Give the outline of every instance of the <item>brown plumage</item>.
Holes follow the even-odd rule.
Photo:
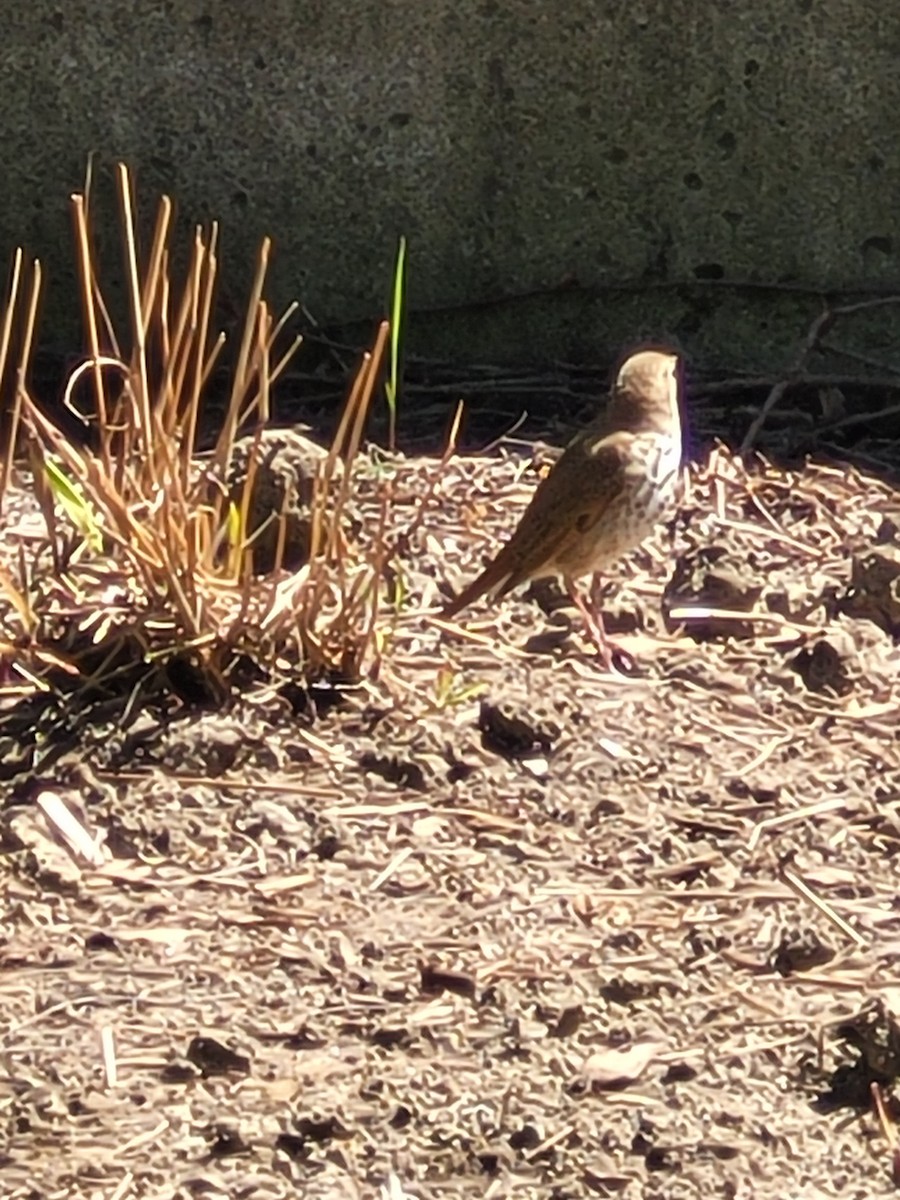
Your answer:
[[[450,618],[483,595],[496,600],[524,582],[551,575],[561,575],[606,663],[611,658],[598,607],[598,575],[648,537],[674,499],[681,456],[681,429],[678,403],[677,358],[671,354],[644,350],[627,359],[616,377],[605,412],[575,437],[536,490],[515,531],[482,573],[445,607],[441,615]],[[576,590],[574,580],[590,572],[596,575],[589,607]]]

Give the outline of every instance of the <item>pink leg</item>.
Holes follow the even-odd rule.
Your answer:
[[[591,577],[589,589],[589,595],[591,610],[594,614],[596,620],[602,621],[601,612],[602,588],[603,577],[599,572],[594,572]]]
[[[612,669],[614,648],[608,640],[604,628],[599,603],[599,575],[592,578],[588,603],[581,595],[572,579],[565,580],[568,593],[583,619],[588,633],[606,670]]]

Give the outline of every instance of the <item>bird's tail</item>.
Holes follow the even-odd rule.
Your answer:
[[[505,552],[509,549],[508,545],[485,568],[481,573],[441,610],[441,617],[452,618],[477,599],[484,595],[494,597],[501,596],[515,586],[515,581],[510,556]]]

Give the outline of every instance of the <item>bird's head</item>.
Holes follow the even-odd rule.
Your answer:
[[[617,427],[636,431],[647,429],[676,434],[680,431],[679,401],[678,358],[672,353],[653,350],[644,350],[631,355],[621,366],[612,389],[608,415]]]

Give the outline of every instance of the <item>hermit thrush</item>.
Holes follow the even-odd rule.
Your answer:
[[[604,630],[599,603],[600,573],[646,539],[675,500],[681,456],[681,429],[678,400],[677,357],[657,351],[640,351],[626,360],[616,377],[605,412],[575,437],[536,490],[515,531],[482,573],[445,607],[441,615],[450,618],[483,594],[495,600],[527,580],[560,574],[606,667],[611,665],[613,652]],[[578,592],[574,580],[590,572],[594,575],[587,602]]]

